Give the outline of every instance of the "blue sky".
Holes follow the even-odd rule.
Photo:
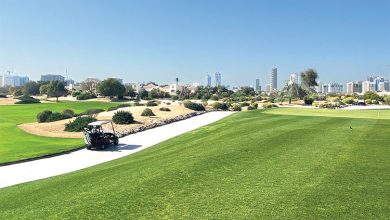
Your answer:
[[[33,79],[38,79],[42,73],[55,73],[64,74],[68,68],[69,76],[79,81],[87,77],[119,77],[129,82],[155,81],[161,83],[170,83],[178,76],[181,81],[204,83],[205,73],[221,72],[223,83],[230,85],[253,85],[256,78],[260,78],[263,84],[269,81],[269,73],[272,67],[279,68],[279,86],[292,72],[299,72],[311,67],[319,72],[321,82],[342,82],[361,79],[372,74],[390,75],[390,27],[390,0],[317,0],[235,0],[176,0],[109,1],[105,0],[44,0],[0,0],[0,73],[10,70],[15,70],[21,74],[27,74]]]

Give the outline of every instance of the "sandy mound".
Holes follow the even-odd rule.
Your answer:
[[[132,113],[136,123],[128,125],[118,125],[114,124],[114,128],[118,131],[122,131],[131,128],[137,127],[146,124],[157,122],[162,119],[172,118],[181,115],[188,113],[193,112],[193,111],[182,106],[174,104],[169,106],[164,104],[154,107],[149,107],[141,106],[121,108],[117,110],[113,111],[99,113],[96,119],[101,120],[111,120],[115,112],[119,110],[124,111],[129,111]],[[43,136],[51,137],[72,138],[82,138],[82,132],[67,132],[63,131],[66,123],[75,119],[73,118],[54,122],[46,123],[30,123],[22,124],[18,125],[18,127],[29,133],[36,135]],[[150,108],[154,112],[156,116],[152,117],[147,117],[141,116],[142,111],[146,108]],[[167,107],[172,110],[169,112],[161,111],[158,109],[162,107]]]
[[[20,101],[20,100],[12,98],[0,98],[0,105],[11,105],[16,103],[14,102]]]

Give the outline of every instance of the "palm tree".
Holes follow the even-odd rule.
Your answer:
[[[289,81],[291,82],[287,82],[285,86],[281,92],[281,96],[283,97],[287,97],[289,101],[289,103],[290,105],[293,98],[297,98],[302,99],[306,94],[305,90],[300,86],[297,83],[293,82]]]

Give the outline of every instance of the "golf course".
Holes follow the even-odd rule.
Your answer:
[[[54,138],[31,135],[18,128],[17,124],[32,122],[36,122],[36,115],[40,112],[44,110],[61,111],[65,109],[72,109],[76,112],[79,113],[89,108],[99,108],[106,109],[110,107],[118,105],[118,103],[96,102],[60,102],[56,103],[46,103],[30,105],[10,105],[0,106],[0,132],[1,136],[0,141],[0,163],[15,161],[63,151],[73,149],[84,145],[82,139],[74,139]]]
[[[0,218],[5,219],[76,219],[80,218],[99,219],[279,219],[385,219],[390,216],[390,114],[390,110],[377,110],[357,111],[285,108],[239,112],[214,123],[171,139],[131,155],[86,169],[46,179],[0,189]],[[6,106],[0,108],[0,131],[2,135],[0,142],[0,162],[15,160],[71,148],[82,144],[82,140],[70,139],[45,138],[27,134],[18,129],[15,124],[35,121],[35,115],[45,107],[55,110],[70,108],[80,112],[92,104],[74,103],[59,103],[22,106]],[[94,103],[96,108],[109,108],[111,103]]]

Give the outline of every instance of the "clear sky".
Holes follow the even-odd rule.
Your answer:
[[[310,67],[314,68],[319,72],[321,82],[342,82],[363,79],[368,75],[375,74],[390,76],[390,50],[390,0],[200,0],[141,0],[137,1],[95,0],[0,0],[0,73],[10,70],[29,75],[33,79],[39,79],[41,74],[50,73],[64,74],[67,68],[69,77],[79,80],[89,77],[121,77],[127,82],[155,81],[159,83],[170,83],[178,76],[182,82],[198,82],[203,84],[206,73],[221,72],[223,84],[232,85],[253,85],[256,78],[260,78],[263,84],[269,81],[269,73],[272,67],[277,67],[279,71],[279,86],[292,72],[300,72]]]

